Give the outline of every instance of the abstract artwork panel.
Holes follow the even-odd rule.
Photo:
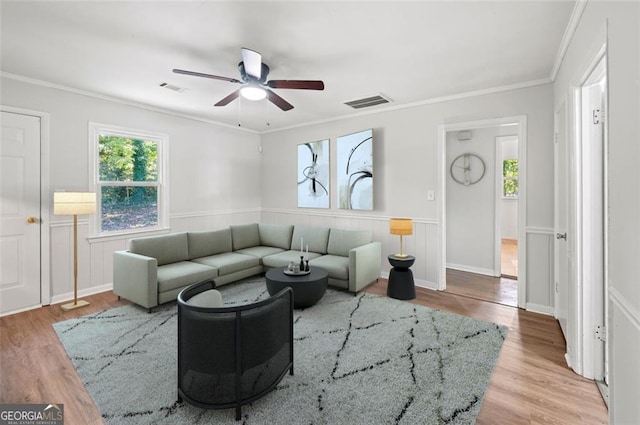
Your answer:
[[[330,204],[329,187],[330,168],[329,163],[329,139],[325,140],[306,143],[298,145],[298,170],[297,174],[298,190],[298,207],[315,208],[329,208]]]
[[[337,172],[338,200],[339,208],[343,209],[366,210],[373,210],[373,129],[363,131],[337,138]]]

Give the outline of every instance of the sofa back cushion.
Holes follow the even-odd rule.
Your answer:
[[[231,230],[228,228],[212,231],[188,232],[189,258],[192,259],[199,258],[226,252],[232,251],[232,243]]]
[[[279,248],[287,250],[291,249],[291,243],[293,231],[293,225],[275,224],[268,224],[260,223],[259,226],[260,245]]]
[[[291,241],[291,250],[300,250],[301,237],[303,241],[304,250],[308,244],[308,248],[309,252],[313,252],[321,254],[327,254],[327,247],[329,236],[329,228],[312,227],[300,226],[296,225],[294,229]]]
[[[234,225],[230,226],[233,250],[237,250],[261,245],[260,244],[260,240],[259,227],[257,223],[241,225]]]
[[[187,260],[189,259],[188,250],[188,241],[186,232],[163,235],[130,239],[129,246],[130,252],[146,256],[156,258],[158,266]]]
[[[342,256],[348,256],[351,249],[364,245],[372,241],[372,233],[369,231],[359,231],[347,230],[331,229],[330,232],[328,246],[328,254]]]

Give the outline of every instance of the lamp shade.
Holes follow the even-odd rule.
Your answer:
[[[412,235],[413,231],[413,224],[412,219],[406,218],[390,218],[390,234],[395,235]]]
[[[54,215],[82,215],[95,213],[96,207],[96,193],[92,192],[56,192],[54,195],[54,207],[53,211]]]

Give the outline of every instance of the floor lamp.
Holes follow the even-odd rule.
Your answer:
[[[72,303],[65,304],[60,307],[64,310],[70,310],[90,304],[84,300],[78,300],[77,295],[78,284],[77,280],[78,270],[78,265],[77,216],[95,213],[96,205],[96,194],[92,192],[56,192],[54,195],[54,215],[73,215],[74,219],[74,268],[73,272],[74,276],[74,299]]]

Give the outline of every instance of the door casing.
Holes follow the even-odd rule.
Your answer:
[[[446,290],[446,175],[448,167],[446,163],[446,136],[448,132],[517,124],[518,128],[519,186],[518,223],[518,265],[519,269],[518,288],[518,307],[525,308],[526,302],[526,151],[527,119],[525,115],[439,125],[438,130],[438,186],[439,190],[438,205],[438,244],[439,248],[438,259],[439,270],[438,275],[438,290]]]
[[[6,112],[24,115],[33,116],[40,118],[40,210],[40,224],[41,228],[40,237],[40,269],[41,305],[48,305],[51,301],[51,287],[50,242],[50,206],[51,202],[50,187],[50,117],[48,113],[44,112],[4,105],[0,105],[0,110]],[[10,313],[16,313],[16,311]]]

